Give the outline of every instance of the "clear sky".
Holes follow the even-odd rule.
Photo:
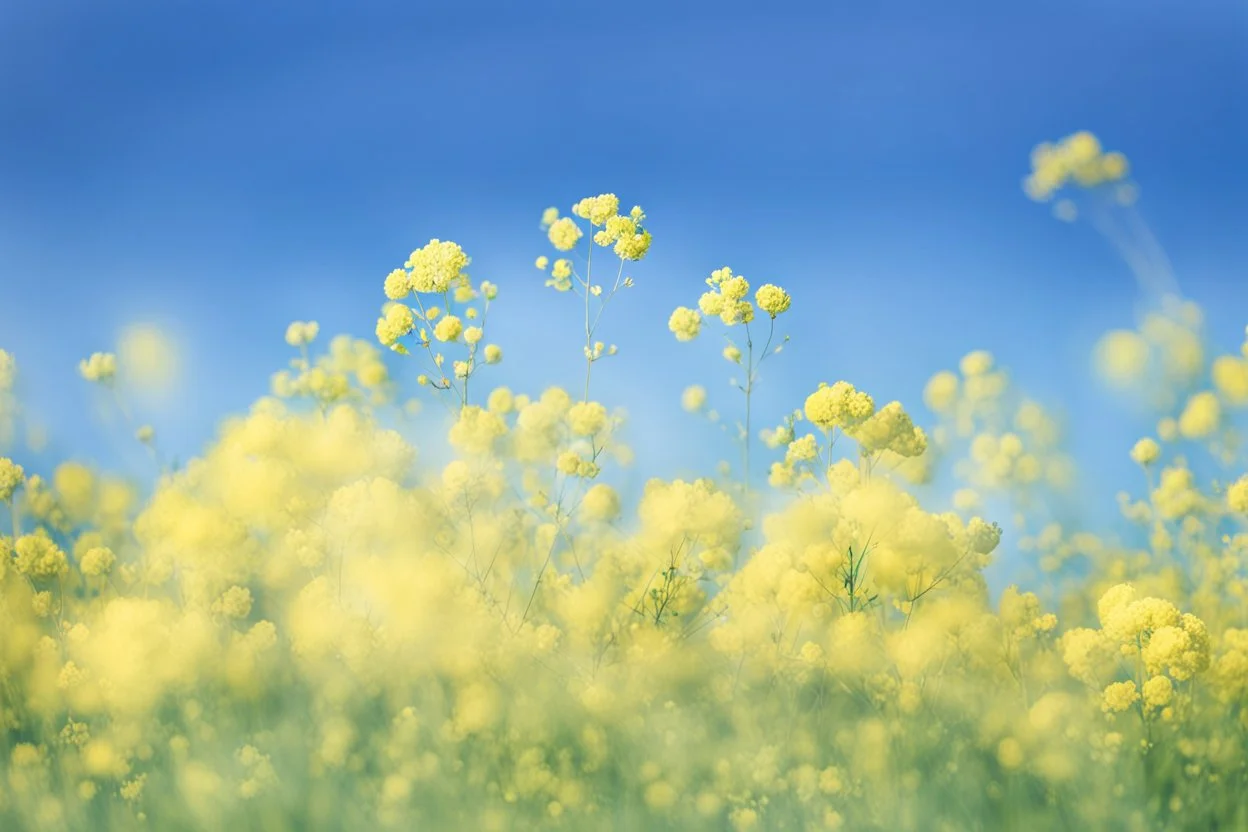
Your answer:
[[[459,241],[474,259],[472,274],[501,285],[497,339],[507,352],[506,379],[518,388],[577,383],[580,362],[575,301],[544,288],[532,259],[550,251],[537,222],[543,209],[609,190],[647,210],[653,253],[632,271],[639,287],[608,312],[603,336],[623,352],[601,368],[601,398],[631,408],[642,469],[666,473],[702,463],[698,424],[678,409],[679,390],[697,380],[728,410],[728,373],[713,340],[678,345],[665,330],[671,308],[695,301],[710,270],[721,266],[792,291],[791,347],[763,382],[760,410],[775,417],[798,405],[818,381],[843,379],[917,409],[923,381],[973,348],[991,348],[1029,393],[1066,410],[1091,482],[1116,487],[1130,473],[1131,414],[1093,386],[1086,355],[1101,330],[1132,324],[1136,287],[1127,268],[1087,226],[1058,223],[1019,188],[1034,144],[1086,128],[1128,156],[1142,188],[1141,209],[1170,255],[1185,292],[1208,309],[1213,335],[1231,349],[1248,318],[1248,13],[1241,2],[1199,0],[823,3],[262,2],[8,0],[0,5],[0,344],[18,357],[30,406],[51,427],[54,451],[109,462],[108,431],[91,420],[87,385],[74,374],[78,358],[112,346],[123,324],[149,320],[175,330],[184,347],[184,382],[175,404],[149,414],[167,444],[184,456],[207,441],[221,415],[247,407],[290,356],[281,336],[290,319],[318,319],[324,332],[371,336],[385,274],[432,237]]]

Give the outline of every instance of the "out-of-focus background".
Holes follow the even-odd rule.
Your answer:
[[[125,327],[146,323],[173,337],[177,383],[171,394],[135,404],[168,451],[185,458],[208,440],[222,415],[248,407],[292,354],[281,337],[289,320],[317,319],[323,332],[372,337],[386,273],[432,237],[459,241],[473,258],[472,274],[501,286],[492,338],[507,351],[498,376],[521,390],[578,383],[582,366],[577,301],[544,288],[533,258],[553,253],[538,224],[542,210],[610,190],[645,209],[656,242],[631,272],[639,285],[609,309],[601,336],[622,352],[598,368],[598,397],[630,408],[633,440],[647,472],[666,476],[705,467],[734,450],[700,441],[706,424],[679,410],[680,390],[701,381],[726,415],[737,405],[713,325],[697,343],[677,344],[665,328],[672,307],[695,302],[710,271],[726,264],[752,281],[781,283],[796,299],[784,321],[794,341],[764,376],[756,410],[763,425],[797,406],[820,380],[849,379],[883,402],[896,398],[919,413],[923,382],[973,348],[990,348],[1028,393],[1066,413],[1089,493],[1105,494],[1134,474],[1121,438],[1137,415],[1094,384],[1087,355],[1101,331],[1134,323],[1139,291],[1127,267],[1086,224],[1062,224],[1021,192],[1033,145],[1086,128],[1129,158],[1141,191],[1140,209],[1168,253],[1184,292],[1207,308],[1211,335],[1234,350],[1248,314],[1248,103],[1248,12],[1232,2],[861,3],[483,3],[79,2],[16,0],[0,4],[0,346],[17,356],[27,409],[48,428],[50,453],[124,467],[143,464],[128,434],[94,416],[99,392],[76,375],[78,359],[116,346]]]

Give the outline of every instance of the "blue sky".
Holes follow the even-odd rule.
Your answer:
[[[794,342],[763,382],[759,409],[778,418],[821,380],[849,379],[880,398],[918,406],[922,382],[972,348],[991,348],[1027,391],[1069,413],[1077,451],[1106,504],[1131,471],[1125,455],[1140,421],[1091,383],[1086,354],[1101,330],[1132,324],[1137,289],[1126,267],[1086,225],[1064,225],[1024,198],[1019,185],[1033,144],[1087,128],[1130,157],[1143,194],[1141,209],[1171,257],[1185,292],[1208,308],[1213,336],[1231,349],[1248,318],[1248,164],[1248,12],[1234,2],[860,3],[573,3],[83,2],[13,0],[0,6],[0,344],[19,358],[29,405],[51,428],[54,452],[117,464],[108,429],[91,420],[91,392],[73,371],[79,358],[112,345],[125,323],[152,320],[176,331],[184,349],[184,382],[175,403],[149,413],[170,448],[184,456],[204,444],[221,416],[247,407],[289,357],[281,335],[290,319],[318,319],[324,332],[372,336],[384,274],[432,237],[459,241],[474,259],[473,274],[501,285],[497,338],[508,353],[506,380],[521,389],[577,382],[580,362],[575,301],[544,288],[531,260],[549,250],[537,223],[542,209],[608,190],[648,211],[653,253],[632,271],[640,286],[608,312],[602,338],[621,344],[622,354],[601,367],[601,398],[630,407],[643,470],[682,472],[721,455],[697,442],[701,426],[678,410],[679,390],[697,380],[728,411],[728,372],[713,342],[677,345],[665,331],[671,308],[694,302],[709,271],[725,264],[754,281],[782,283],[796,298],[786,324]]]

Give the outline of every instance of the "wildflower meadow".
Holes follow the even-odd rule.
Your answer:
[[[297,320],[284,331],[290,363],[272,369],[271,390],[244,412],[223,415],[216,436],[193,459],[175,460],[162,449],[162,425],[140,423],[128,393],[140,374],[160,372],[160,336],[142,333],[64,368],[64,384],[97,385],[130,442],[150,452],[150,479],[36,456],[21,395],[23,356],[0,351],[0,822],[3,830],[1082,830],[1231,830],[1248,828],[1248,472],[1242,439],[1248,396],[1248,342],[1210,344],[1198,305],[1176,294],[1163,253],[1136,211],[1141,195],[1126,157],[1081,131],[1019,154],[1020,199],[1037,203],[1036,222],[1073,221],[1103,234],[1138,276],[1144,300],[1136,327],[1104,333],[1091,358],[1104,385],[1153,414],[1149,435],[1119,435],[1137,475],[1100,500],[1118,513],[1104,528],[1064,525],[1049,508],[1082,477],[1053,403],[1031,399],[983,343],[967,343],[964,358],[928,380],[918,409],[877,398],[872,378],[842,378],[834,358],[818,360],[825,379],[779,413],[757,406],[758,386],[813,358],[787,324],[808,310],[781,274],[743,275],[723,263],[677,277],[685,304],[646,310],[670,330],[659,353],[722,337],[722,353],[669,409],[671,419],[704,423],[726,462],[696,478],[654,478],[629,443],[628,404],[612,397],[612,358],[633,347],[613,300],[647,288],[647,253],[665,243],[663,220],[609,192],[535,212],[528,286],[476,271],[470,252],[451,240],[417,240],[368,286],[379,314],[345,335]],[[558,292],[567,315],[540,327],[577,333],[584,369],[563,385],[524,390],[509,381],[508,346],[492,327],[517,291]],[[1013,551],[1003,590],[984,576]],[[404,430],[417,413],[436,429]]]

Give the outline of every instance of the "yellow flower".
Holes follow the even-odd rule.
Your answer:
[[[1248,515],[1248,475],[1244,475],[1227,489],[1227,505],[1233,511],[1241,514]],[[0,484],[0,496],[3,496],[3,488]],[[2,474],[0,474],[0,480],[2,480]]]
[[[415,320],[412,310],[404,304],[398,303],[392,303],[386,308],[383,316],[378,319],[376,330],[377,338],[383,346],[394,347],[398,339],[410,334],[415,324]]]
[[[142,798],[147,777],[147,774],[140,774],[135,777],[125,782],[120,788],[119,793],[123,800],[133,803],[137,802]]]
[[[555,261],[551,273],[551,278],[546,281],[545,285],[554,288],[558,291],[567,291],[571,289],[571,278],[573,273],[570,260],[561,258]]]
[[[1143,438],[1134,445],[1130,453],[1131,457],[1136,463],[1146,467],[1155,463],[1160,456],[1160,447],[1156,441],[1150,438]]]
[[[1112,684],[1105,688],[1102,698],[1102,709],[1109,714],[1124,711],[1141,698],[1134,681],[1128,681]]]
[[[607,485],[599,483],[589,488],[582,500],[580,508],[582,515],[591,520],[604,521],[609,521],[618,516],[620,509],[620,501],[618,495],[614,489]]]
[[[111,571],[116,559],[112,550],[106,547],[93,547],[84,553],[79,562],[80,571],[85,575],[95,577],[106,575]]]
[[[1150,345],[1140,334],[1127,330],[1116,330],[1105,335],[1098,343],[1095,350],[1096,364],[1101,375],[1112,384],[1119,386],[1126,386],[1141,380],[1150,360]]]
[[[706,392],[705,388],[699,385],[691,385],[684,390],[682,394],[681,401],[682,408],[689,412],[695,412],[702,409],[706,400]]]
[[[88,381],[106,384],[113,382],[116,372],[116,356],[111,353],[97,352],[79,363],[79,374]]]
[[[652,242],[652,236],[650,232],[645,230],[634,230],[628,233],[622,233],[616,241],[614,249],[615,254],[625,260],[635,261],[643,259],[648,252]]]
[[[818,452],[817,438],[812,434],[808,434],[789,443],[785,456],[785,464],[790,466],[795,463],[812,461],[817,458]]]
[[[589,220],[592,226],[602,225],[617,214],[619,207],[619,200],[615,194],[603,194],[598,196],[584,198],[574,205],[572,211],[578,217]]]
[[[569,427],[574,435],[590,437],[596,435],[606,426],[607,418],[606,408],[598,402],[581,402],[572,406],[567,415]]]
[[[213,606],[213,611],[233,619],[242,619],[247,617],[251,612],[253,600],[250,590],[245,587],[235,585],[229,588],[217,599]]]
[[[747,280],[743,277],[738,275],[727,279],[720,283],[719,290],[725,300],[731,304],[741,301],[748,295],[750,286]]]
[[[1179,418],[1178,425],[1180,433],[1185,437],[1191,439],[1204,438],[1210,436],[1217,428],[1221,418],[1221,407],[1214,393],[1206,391],[1196,394],[1190,398]]]
[[[1173,696],[1173,686],[1170,679],[1164,675],[1150,677],[1144,684],[1142,690],[1142,697],[1145,705],[1151,710],[1169,705]]]
[[[426,246],[411,253],[405,266],[410,272],[409,282],[412,290],[419,293],[443,293],[466,277],[462,271],[472,262],[459,245],[453,242],[433,239]]]
[[[297,321],[291,323],[286,330],[285,340],[288,345],[297,347],[309,344],[316,338],[319,331],[319,325],[315,322],[303,322]]]
[[[463,331],[463,326],[460,318],[453,315],[448,315],[439,320],[434,329],[434,336],[437,340],[445,342],[453,342],[458,340]]]
[[[1102,167],[1104,178],[1108,181],[1118,180],[1124,178],[1128,172],[1129,166],[1126,158],[1122,153],[1116,152],[1106,153],[1102,158]]]
[[[698,335],[701,324],[701,315],[695,310],[683,306],[677,308],[670,317],[668,325],[669,329],[679,341],[691,341]]]
[[[394,269],[386,277],[384,283],[384,292],[387,298],[394,301],[401,300],[411,294],[412,288],[409,275],[404,269]],[[288,329],[287,339],[290,343],[290,334]]]
[[[0,503],[9,502],[18,488],[22,485],[25,480],[24,468],[6,457],[0,457]]]
[[[856,426],[872,416],[875,411],[873,399],[867,394],[857,391],[849,382],[839,381],[831,386],[822,383],[819,388],[806,399],[804,410],[806,419],[827,431],[835,427],[847,428]]]
[[[718,316],[723,312],[725,305],[724,297],[717,291],[708,291],[701,295],[699,301],[699,308],[702,313],[707,316]]]
[[[572,218],[565,217],[558,220],[550,226],[548,233],[549,240],[558,251],[570,251],[575,248],[584,233]]]
[[[791,296],[781,288],[772,284],[765,284],[756,291],[755,301],[758,307],[768,314],[773,319],[789,309],[791,304]]]
[[[957,398],[959,386],[959,379],[953,372],[943,371],[937,373],[931,377],[926,386],[923,394],[924,402],[930,410],[936,413],[945,413],[951,410]]]
[[[969,353],[961,359],[959,368],[963,376],[969,378],[985,375],[993,368],[994,360],[990,352],[982,350]]]
[[[920,457],[927,449],[927,439],[921,428],[916,427],[899,402],[891,402],[860,423],[847,427],[847,432],[856,439],[865,453],[877,453],[887,450],[904,457]]]
[[[14,565],[19,573],[33,577],[54,577],[68,573],[68,563],[66,555],[52,540],[42,528],[33,533],[18,538],[14,546],[16,556]]]
[[[1241,406],[1248,404],[1248,359],[1228,355],[1216,357],[1211,368],[1211,375],[1215,386],[1230,405]]]

